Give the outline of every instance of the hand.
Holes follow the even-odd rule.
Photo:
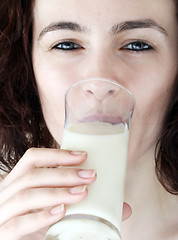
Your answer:
[[[43,240],[49,226],[64,217],[65,213],[65,204],[74,204],[84,199],[87,195],[87,188],[83,187],[95,181],[96,176],[92,170],[88,172],[90,176],[86,176],[87,172],[76,168],[63,168],[69,166],[74,166],[80,164],[87,159],[87,155],[82,152],[75,152],[52,149],[37,149],[33,148],[28,150],[16,166],[11,172],[0,184],[0,235],[2,239],[11,240]],[[131,209],[128,204],[124,203],[123,220],[127,219],[131,213]]]
[[[52,224],[64,217],[65,213],[65,204],[74,204],[84,199],[87,195],[87,188],[83,187],[95,181],[96,176],[92,170],[87,177],[87,172],[76,168],[65,168],[61,166],[74,166],[79,164],[86,160],[87,156],[85,153],[79,152],[75,152],[53,149],[37,149],[33,148],[28,150],[12,171],[0,184],[0,233],[1,239],[11,240],[28,239],[44,239],[47,228]]]

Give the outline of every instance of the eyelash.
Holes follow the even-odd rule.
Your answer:
[[[78,44],[71,41],[63,41],[65,42],[61,42],[52,47],[52,49],[63,51],[72,51],[76,50],[81,49],[83,48]]]
[[[135,52],[140,52],[152,50],[154,49],[151,45],[139,40],[132,42],[121,48],[124,50],[127,50]]]
[[[131,42],[125,46],[120,49],[123,50],[127,50],[133,52],[141,52],[146,51],[153,50],[153,47],[150,45],[140,40],[135,41]],[[63,41],[65,42],[61,42],[52,47],[52,49],[59,50],[64,52],[71,51],[75,51],[79,49],[83,49],[83,47],[78,44],[71,41]]]

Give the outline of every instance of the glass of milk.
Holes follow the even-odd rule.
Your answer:
[[[86,199],[78,204],[66,206],[67,210],[65,217],[57,223],[50,227],[46,236],[46,240],[77,240],[81,239],[86,240],[120,240],[121,225],[124,191],[124,185],[127,157],[127,151],[129,136],[130,123],[135,104],[135,99],[131,92],[121,85],[114,81],[102,78],[93,78],[78,82],[69,88],[66,94],[65,101],[65,108],[66,116],[61,149],[86,151],[88,156],[86,161],[78,167],[89,169],[96,169],[97,174],[97,178],[95,182],[88,186],[88,195]]]

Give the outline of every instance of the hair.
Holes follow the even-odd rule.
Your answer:
[[[158,178],[160,182],[168,192],[172,193],[177,195],[178,191],[178,81],[176,80],[175,86],[170,102],[165,120],[163,126],[163,128],[161,136],[158,142],[155,150],[156,172]]]
[[[52,138],[47,128],[43,117],[32,67],[31,55],[32,35],[32,11],[33,1],[21,0],[1,0],[0,5],[0,84],[0,166],[2,170],[10,172],[17,162],[28,148],[33,147],[40,147],[42,146],[47,147],[52,146],[53,142]]]
[[[33,147],[54,147],[54,141],[48,129],[44,120],[41,107],[33,71],[31,56],[32,42],[32,16],[33,0],[1,0],[0,5],[0,78],[0,163],[0,167],[3,171],[10,172],[28,148]],[[161,136],[158,142],[155,153],[156,173],[159,180],[166,190],[173,194],[178,194],[178,106],[178,85],[176,78],[175,86],[163,127]]]

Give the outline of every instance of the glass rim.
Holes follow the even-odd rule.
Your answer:
[[[94,78],[89,78],[78,81],[71,85],[67,90],[65,94],[65,102],[66,100],[67,94],[69,93],[72,88],[82,83],[88,82],[91,81],[101,81],[111,83],[119,87],[128,93],[131,97],[133,101],[133,108],[129,111],[133,111],[135,107],[136,103],[136,101],[135,97],[130,90],[129,90],[123,85],[112,79],[100,77],[92,77]]]

